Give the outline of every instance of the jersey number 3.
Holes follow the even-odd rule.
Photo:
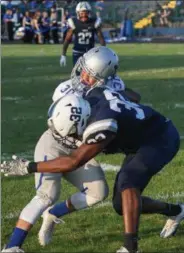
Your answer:
[[[138,104],[125,100],[123,96],[122,97],[119,93],[113,92],[113,93],[109,90],[104,90],[104,92],[105,98],[109,101],[110,107],[113,110],[117,112],[121,112],[119,105],[123,105],[126,109],[130,110],[134,110],[136,113],[136,118],[141,120],[145,118],[145,115],[143,109],[140,108]]]

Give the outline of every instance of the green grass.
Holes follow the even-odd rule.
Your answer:
[[[60,68],[59,63],[61,47],[54,45],[43,46],[33,45],[2,45],[2,159],[9,158],[13,152],[33,160],[34,147],[39,137],[46,128],[47,110],[51,102],[51,98],[54,88],[63,80],[69,78],[71,67],[71,48],[68,54],[68,64],[66,68]],[[120,55],[120,63],[119,74],[128,86],[140,92],[142,96],[142,102],[153,105],[153,107],[173,120],[179,131],[181,136],[184,136],[184,52],[182,44],[118,44],[110,46]],[[117,216],[112,208],[111,203],[113,185],[116,173],[111,171],[106,173],[110,189],[110,195],[104,203],[95,207],[68,215],[64,219],[66,223],[56,227],[53,243],[44,248],[40,247],[37,240],[37,233],[41,224],[41,218],[36,224],[30,233],[23,247],[26,252],[115,252],[122,244],[122,222],[121,217]],[[6,243],[21,210],[35,194],[33,176],[17,178],[2,178],[2,245]],[[182,140],[180,151],[174,160],[164,169],[162,173],[154,177],[144,193],[147,195],[167,201],[176,202],[184,202],[184,195],[183,184],[184,180],[183,149],[184,145]],[[141,217],[140,234],[140,247],[143,252],[157,252],[161,253],[184,252],[184,224],[181,224],[175,237],[166,240],[160,239],[159,234],[165,221],[164,217],[157,215],[147,215]],[[105,156],[101,155],[97,157],[100,162],[118,165],[122,163],[122,154]],[[61,199],[65,199],[75,191],[68,183],[63,182]]]

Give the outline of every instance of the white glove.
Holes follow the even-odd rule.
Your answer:
[[[60,63],[61,68],[62,66],[66,66],[66,56],[62,55],[61,54]]]
[[[29,174],[28,172],[28,168],[27,168],[30,162],[30,161],[23,159],[20,158],[15,155],[13,155],[11,161],[4,161],[1,165],[1,172],[4,173],[5,176],[21,176]]]

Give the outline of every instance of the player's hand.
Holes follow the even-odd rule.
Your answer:
[[[60,63],[61,68],[62,66],[66,66],[66,56],[62,55],[61,54]]]
[[[28,171],[27,166],[31,162],[25,159],[20,158],[15,155],[13,155],[12,158],[12,160],[8,161],[4,161],[1,165],[1,172],[6,176],[21,176],[29,174]]]

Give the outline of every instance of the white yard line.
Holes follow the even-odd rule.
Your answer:
[[[138,75],[138,76],[146,74],[147,76],[147,73],[157,74],[158,73],[163,73],[167,72],[169,75],[171,72],[180,71],[184,70],[184,67],[179,67],[171,68],[167,67],[169,68],[152,69],[143,69],[131,71],[124,71],[124,75],[129,76],[134,76]]]
[[[5,101],[16,101],[21,100],[24,98],[22,97],[16,97],[18,96],[13,97],[9,96],[5,96],[5,97],[0,98]]]
[[[184,108],[184,104],[182,103],[176,103],[175,106],[175,108]]]
[[[121,166],[122,165],[116,166],[118,165],[113,165],[104,163],[100,163],[101,167],[102,167],[103,171],[119,171],[119,170]]]

